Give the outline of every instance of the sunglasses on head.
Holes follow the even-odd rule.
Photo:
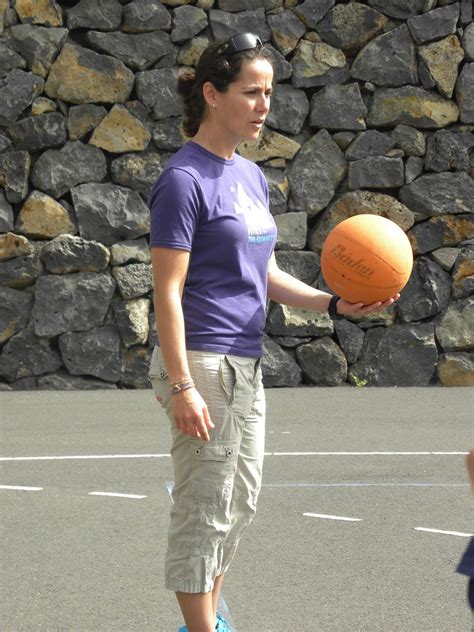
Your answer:
[[[230,37],[218,50],[218,54],[230,55],[247,50],[250,50],[256,48],[262,48],[263,44],[261,39],[259,36],[252,33],[242,33]]]

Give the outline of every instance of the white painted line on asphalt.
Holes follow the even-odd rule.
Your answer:
[[[265,456],[464,456],[469,453],[466,451],[459,452],[451,451],[447,452],[431,451],[408,452],[399,451],[395,452],[385,451],[316,451],[312,452],[265,452]],[[170,454],[161,454],[125,454],[103,455],[71,455],[49,456],[17,457],[0,457],[0,461],[24,461],[47,460],[101,459],[150,458],[170,458]]]
[[[441,534],[450,535],[462,537],[473,537],[474,533],[466,533],[454,531],[450,531],[428,528],[418,527],[414,530],[420,531]]]
[[[118,497],[127,498],[142,499],[147,497],[146,495],[142,495],[130,494],[121,493],[101,492],[97,491],[95,492],[90,492],[89,495],[103,496]]]
[[[303,516],[319,518],[326,519],[334,520],[347,521],[353,522],[362,521],[362,519],[356,518],[338,516],[321,514],[311,513],[303,513]]]
[[[34,487],[18,486],[0,485],[0,489],[12,490],[33,491],[39,491],[44,489],[41,487]]]

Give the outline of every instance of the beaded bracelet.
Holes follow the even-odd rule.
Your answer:
[[[192,379],[185,379],[187,380],[182,380],[178,382],[174,383],[170,385],[171,394],[174,395],[194,387],[194,383]]]

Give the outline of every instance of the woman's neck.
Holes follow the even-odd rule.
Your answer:
[[[234,152],[238,143],[229,139],[217,138],[207,126],[201,125],[196,135],[192,139],[192,141],[200,145],[212,153],[226,160],[232,160]]]

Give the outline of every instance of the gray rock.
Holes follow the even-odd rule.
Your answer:
[[[308,88],[334,84],[342,83],[348,80],[350,76],[349,69],[345,55],[342,51],[323,42],[317,42],[313,43],[307,40],[301,40],[294,55],[290,61],[293,67],[292,84],[298,88]]]
[[[26,69],[27,65],[25,59],[8,46],[0,42],[0,79],[4,78],[9,72],[15,69]]]
[[[181,102],[175,90],[171,90],[169,86],[175,86],[177,82],[178,74],[177,68],[166,68],[139,72],[136,75],[136,89],[138,98],[148,109],[154,118],[158,120],[176,116],[181,113]]]
[[[436,338],[444,351],[457,350],[468,350],[474,347],[474,297],[469,297],[458,301],[449,305],[446,311],[439,319],[436,325]]]
[[[352,132],[347,132],[343,131],[341,132],[337,132],[332,136],[334,140],[341,150],[345,151],[348,147],[356,137],[356,134]]]
[[[343,384],[347,378],[347,361],[344,354],[338,345],[330,338],[330,337],[326,336],[307,344],[299,346],[296,351],[296,357],[304,373],[312,383],[321,386],[337,386]]]
[[[321,35],[323,39],[332,45],[345,51],[352,54],[356,52],[381,31],[388,21],[384,15],[365,5],[357,2],[350,2],[346,4],[337,4],[316,27],[316,31]]]
[[[86,145],[79,141],[73,141],[65,144],[63,148],[58,150],[50,149],[41,154],[33,168],[31,181],[34,187],[56,198],[60,197],[80,183],[99,182],[104,179],[107,173],[106,160],[103,152],[94,146]]]
[[[17,150],[23,149],[32,152],[37,152],[52,147],[60,147],[67,141],[66,118],[57,112],[53,112],[25,118],[10,126],[9,133]]]
[[[105,107],[92,104],[81,104],[70,108],[68,112],[67,124],[66,124],[69,134],[69,139],[72,141],[81,139],[94,129],[108,113]]]
[[[0,232],[4,233],[13,231],[14,223],[14,218],[13,211],[11,206],[8,202],[3,191],[0,190]]]
[[[326,130],[321,130],[304,144],[288,168],[288,175],[294,204],[297,209],[307,212],[310,216],[315,215],[325,208],[331,200],[338,186],[343,179],[347,171],[347,163],[342,152]]]
[[[325,17],[328,12],[335,4],[335,0],[305,0],[304,2],[293,9],[295,14],[301,19],[308,29],[315,29],[318,23]]]
[[[265,123],[272,128],[295,135],[300,132],[310,108],[308,98],[303,90],[296,89],[291,86],[286,84],[280,85],[276,84],[272,94],[272,103],[270,111]]]
[[[422,175],[413,182],[400,189],[400,200],[407,206],[416,213],[417,219],[432,217],[445,214],[470,213],[474,213],[474,184],[469,176],[462,172],[458,173],[444,172],[446,173]]]
[[[456,27],[460,12],[459,2],[454,4],[439,8],[408,19],[407,24],[413,38],[417,44],[422,44],[439,39],[456,31]]]
[[[122,360],[121,375],[119,384],[122,388],[151,389],[151,385],[148,377],[148,373],[151,357],[151,351],[145,347],[136,346],[122,351]]]
[[[182,131],[183,117],[173,117],[155,123],[152,130],[152,137],[155,144],[158,149],[162,149],[167,151],[174,152],[181,148],[184,144],[184,140]]]
[[[153,185],[160,174],[169,158],[169,154],[161,154],[148,152],[137,154],[134,153],[122,155],[111,162],[111,173],[112,179],[115,183],[131,189],[146,196],[150,193]]]
[[[86,40],[90,46],[99,52],[108,54],[118,59],[132,69],[142,71],[158,62],[164,57],[172,52],[174,47],[171,42],[170,37],[167,33],[160,31],[156,31],[147,33],[131,34],[118,32],[110,33],[103,33],[95,31],[89,31],[86,35]]]
[[[434,326],[430,323],[424,324],[407,324],[395,325],[390,329],[376,327],[367,331],[361,357],[351,368],[349,372],[349,381],[353,384],[366,384],[370,386],[427,386],[433,377],[438,358],[434,333]]]
[[[151,301],[148,299],[141,298],[129,301],[117,301],[113,303],[114,314],[117,326],[122,340],[126,347],[128,348],[134,345],[144,345],[147,343],[149,334],[149,317]]]
[[[440,354],[438,366],[438,373],[440,381],[443,386],[474,386],[474,354],[462,352]]]
[[[283,55],[276,49],[268,43],[265,44],[265,49],[269,51],[271,55],[273,61],[274,71],[274,82],[280,82],[284,81],[292,76],[293,71],[293,67],[291,63],[287,61]]]
[[[247,11],[243,11],[236,13],[229,13],[219,10],[211,9],[209,12],[209,20],[214,39],[226,39],[235,33],[250,32],[258,33],[264,43],[271,39],[271,31],[266,22],[265,11],[261,5],[258,9]]]
[[[299,346],[311,342],[312,338],[310,337],[303,337],[305,338],[290,336],[273,336],[272,340],[282,347],[286,349],[295,349]]]
[[[466,61],[474,61],[474,22],[467,26],[464,30],[462,38],[462,45],[465,52],[465,57]]]
[[[308,217],[305,212],[291,212],[278,215],[274,217],[277,228],[277,238],[276,249],[291,250],[301,250],[306,246],[307,228],[307,221]]]
[[[460,25],[465,26],[472,23],[473,17],[473,9],[471,0],[461,0],[461,4]]]
[[[69,332],[62,334],[59,338],[59,345],[63,361],[69,372],[73,375],[90,375],[109,382],[117,382],[120,378],[121,355],[120,350],[120,336],[112,326],[108,325],[80,332]]]
[[[37,380],[33,377],[29,377],[31,378],[26,377],[15,381],[10,384],[11,390],[21,391],[25,391],[36,390],[37,386]]]
[[[468,245],[462,248],[456,260],[452,275],[453,281],[453,297],[456,299],[464,298],[474,293],[474,245]]]
[[[368,0],[368,4],[381,11],[388,16],[400,19],[405,19],[422,12],[425,6],[425,0]]]
[[[414,156],[410,156],[407,160],[405,164],[405,181],[408,185],[412,182],[423,173],[424,162],[422,158]]]
[[[266,388],[277,387],[294,387],[301,383],[302,377],[302,372],[299,366],[287,352],[282,349],[266,335],[263,336],[263,353],[261,365],[263,377],[263,383]]]
[[[474,123],[474,63],[466,63],[460,73],[456,84],[456,88],[455,92],[456,96],[456,100],[460,111],[460,121],[466,124],[470,124]]]
[[[122,241],[112,245],[110,249],[111,257],[110,263],[113,266],[123,265],[129,263],[145,263],[149,264],[151,261],[150,249],[146,238],[139,239]]]
[[[399,187],[403,185],[405,181],[404,176],[404,166],[402,158],[388,158],[380,156],[374,156],[349,163],[349,188],[352,189],[372,188],[381,189]]]
[[[12,26],[10,32],[17,50],[28,63],[29,68],[37,75],[43,78],[47,77],[50,68],[58,52],[67,38],[68,30],[64,28],[52,28],[41,26],[36,26],[25,24]]]
[[[2,344],[14,335],[26,327],[30,316],[34,298],[30,292],[16,290],[12,288],[4,287],[0,287],[0,344]]]
[[[418,80],[416,50],[406,25],[400,27],[377,37],[369,42],[359,53],[351,66],[351,76],[356,79],[368,81],[378,85],[395,87],[410,84],[416,84]]]
[[[14,123],[24,111],[43,90],[44,82],[41,78],[31,73],[18,69],[13,69],[4,78],[0,79],[0,126],[8,126]]]
[[[350,161],[362,159],[374,156],[383,156],[387,151],[395,146],[395,141],[388,135],[376,130],[369,130],[356,135],[355,139],[350,145],[345,153],[346,159]]]
[[[102,324],[108,309],[115,287],[115,281],[106,273],[97,274],[89,272],[80,272],[75,274],[59,275],[45,275],[37,280],[35,291],[35,302],[32,312],[32,322],[35,334],[39,336],[52,337],[65,332],[87,330]]]
[[[428,138],[426,158],[425,159],[425,169],[429,171],[442,172],[451,170],[462,171],[469,171],[469,156],[470,152],[474,146],[474,135],[465,133],[455,133],[445,130],[439,130]]]
[[[155,345],[157,342],[157,333],[155,315],[152,311],[149,315],[149,334],[148,347],[152,350]]]
[[[410,239],[414,252],[419,255],[429,252],[444,246],[454,246],[467,239],[474,237],[474,215],[470,214],[466,215],[461,214],[455,215],[445,214],[432,218],[428,221],[419,223],[415,225],[408,235]]]
[[[124,266],[117,266],[112,269],[112,276],[116,279],[118,288],[123,299],[128,300],[141,297],[148,294],[153,288],[152,266],[148,264],[138,263],[134,263]]]
[[[32,285],[43,273],[43,266],[40,260],[39,250],[35,250],[32,254],[16,257],[4,262],[0,262],[0,285],[9,287],[19,289]]]
[[[413,127],[401,124],[396,126],[391,135],[398,147],[399,147],[409,156],[424,156],[426,149],[426,142],[423,133]]]
[[[160,0],[135,0],[124,6],[123,13],[123,24],[122,31],[130,33],[137,33],[153,31],[160,29],[169,30],[171,27],[171,16],[169,12]]]
[[[279,304],[275,304],[268,315],[266,327],[266,332],[273,335],[295,336],[299,337],[331,335],[334,331],[333,322],[326,313],[318,312]]]
[[[410,322],[422,320],[439,313],[447,307],[451,294],[452,283],[450,275],[434,262],[426,257],[421,257],[416,260],[412,274],[397,303],[397,310],[402,322]]]
[[[54,274],[66,274],[74,272],[101,272],[105,270],[110,260],[110,254],[107,248],[100,243],[95,241],[87,241],[77,236],[65,235],[61,235],[45,244],[41,252],[41,258],[47,271]]]
[[[355,324],[345,319],[334,322],[335,331],[339,344],[347,360],[348,364],[353,364],[359,359],[362,349],[365,335],[364,331]]]
[[[255,10],[261,8],[262,4],[262,0],[218,0],[218,8],[223,11],[230,12],[230,13],[235,12]]]
[[[289,191],[289,184],[285,172],[279,169],[264,167],[263,170],[269,188],[270,208],[272,215],[278,215],[287,212],[287,202]]]
[[[410,125],[419,128],[434,129],[444,127],[449,124],[456,122],[459,116],[459,108],[451,101],[417,87],[407,86],[400,88],[381,88],[376,90],[367,119],[367,124],[374,127],[394,126],[400,123]]]
[[[0,153],[4,152],[7,149],[11,147],[12,143],[10,138],[4,134],[0,132]]]
[[[173,29],[171,33],[171,40],[176,43],[182,43],[192,38],[202,31],[208,24],[208,20],[206,12],[196,6],[185,5],[184,6],[180,6],[173,10]]]
[[[421,83],[424,89],[429,90],[436,86],[436,82],[431,73],[425,61],[421,60],[418,65],[418,70]]]
[[[68,9],[67,16],[67,25],[69,29],[85,28],[106,31],[113,31],[118,29],[121,23],[123,7],[118,0],[81,0],[76,5]]]
[[[312,285],[317,278],[320,268],[320,258],[316,253],[304,251],[302,252],[279,250],[275,252],[277,264],[279,268],[308,285]]]
[[[109,183],[103,184],[82,184],[72,189],[71,194],[78,221],[80,236],[85,239],[95,239],[109,245],[121,240],[139,237],[148,233],[150,228],[149,219],[149,210],[137,192],[130,189]]]
[[[281,13],[273,14],[268,15],[267,21],[272,31],[272,40],[277,49],[285,56],[289,55],[295,48],[300,40],[306,32],[306,28],[302,21],[290,10],[286,10]]]
[[[0,186],[3,186],[7,201],[13,204],[22,202],[27,197],[28,191],[28,182],[31,164],[31,156],[25,151],[13,151],[0,155]]]
[[[51,372],[56,371],[62,364],[59,353],[54,349],[50,341],[44,338],[37,337],[29,328],[24,330],[10,338],[2,349],[2,353],[0,357],[0,376],[6,379],[10,382],[23,378],[42,375]]]
[[[441,248],[431,253],[431,256],[435,262],[439,264],[444,270],[449,271],[453,268],[457,258],[461,251],[462,250],[458,248],[454,248],[447,247]]]
[[[363,130],[367,127],[364,119],[367,114],[367,109],[364,103],[357,83],[343,85],[329,85],[312,96],[311,100],[310,125],[330,129]]]
[[[60,370],[55,373],[49,374],[38,378],[37,383],[37,390],[67,391],[71,390],[75,391],[90,390],[117,390],[117,385],[109,382],[90,377],[70,376],[65,369]]]

